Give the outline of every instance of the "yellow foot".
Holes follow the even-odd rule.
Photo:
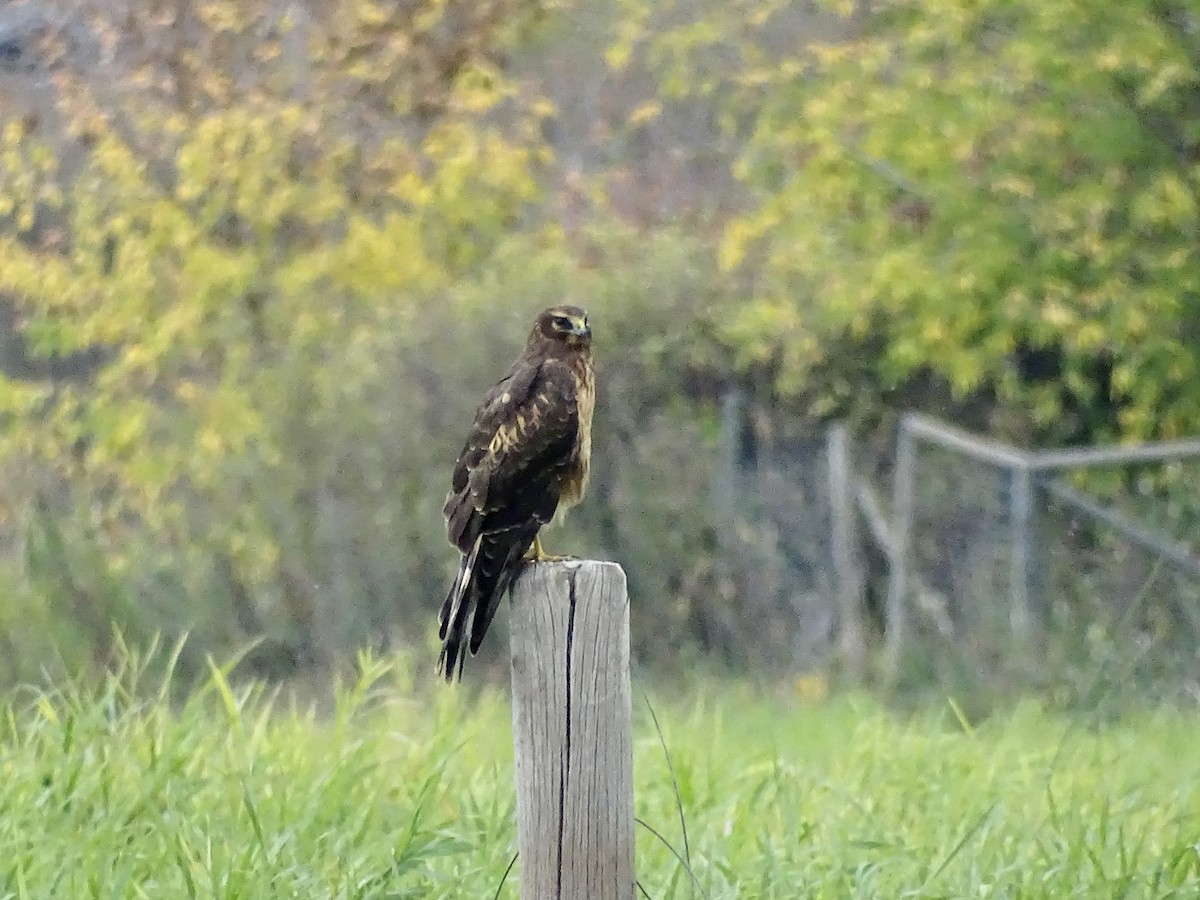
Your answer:
[[[525,556],[526,560],[532,562],[559,562],[577,560],[579,557],[569,556],[554,555],[546,553],[540,539],[540,534],[535,536],[534,541],[529,550]]]

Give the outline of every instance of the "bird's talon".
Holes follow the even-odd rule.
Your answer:
[[[525,561],[530,562],[555,562],[578,561],[579,557],[568,555],[556,555],[546,553],[540,539],[540,535],[537,535],[525,556]]]

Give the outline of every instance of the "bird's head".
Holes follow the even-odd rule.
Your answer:
[[[533,330],[533,336],[538,340],[552,342],[561,342],[572,348],[589,347],[591,342],[591,330],[587,312],[579,307],[568,305],[550,307],[539,315]]]

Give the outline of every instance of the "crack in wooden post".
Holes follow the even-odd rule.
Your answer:
[[[566,804],[567,788],[570,776],[572,710],[571,699],[572,673],[572,656],[576,610],[576,571],[572,570],[568,573],[569,605],[565,653],[565,719],[566,725],[562,760],[562,775],[560,784],[559,820],[557,854],[556,899],[561,900],[562,893],[564,833],[567,813]]]

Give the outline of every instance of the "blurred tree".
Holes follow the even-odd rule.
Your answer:
[[[111,620],[139,635],[157,628],[192,627],[199,649],[266,633],[276,639],[269,666],[331,662],[340,648],[390,620],[395,591],[363,557],[385,555],[377,516],[388,516],[392,540],[406,540],[396,505],[371,503],[407,465],[423,473],[422,459],[405,456],[420,440],[420,403],[406,402],[392,415],[387,394],[411,374],[385,370],[389,357],[417,347],[412,326],[423,305],[481,266],[535,196],[538,155],[529,118],[513,107],[502,126],[491,118],[514,94],[496,63],[542,7],[526,1],[291,4],[169,1],[136,4],[66,3],[34,22],[27,45],[38,49],[30,76],[52,86],[51,103],[6,120],[0,140],[0,293],[9,303],[9,365],[0,381],[1,457],[31,477],[10,486],[12,540],[25,542],[26,586],[90,635],[102,658]],[[53,362],[85,360],[60,379]],[[330,604],[353,591],[358,602],[340,611]]]
[[[858,39],[824,45],[755,72],[764,92],[736,172],[753,194],[752,208],[728,226],[721,249],[724,266],[744,272],[755,296],[727,324],[725,335],[745,365],[770,362],[778,391],[818,415],[876,403],[892,389],[910,390],[931,376],[989,411],[1010,411],[1003,429],[1043,440],[1168,437],[1200,429],[1198,375],[1200,336],[1200,165],[1200,36],[1195,11],[1169,0],[1109,4],[1074,0],[998,3],[963,0],[897,0],[874,5]],[[775,5],[758,5],[769,24]],[[858,353],[866,365],[845,366]]]

